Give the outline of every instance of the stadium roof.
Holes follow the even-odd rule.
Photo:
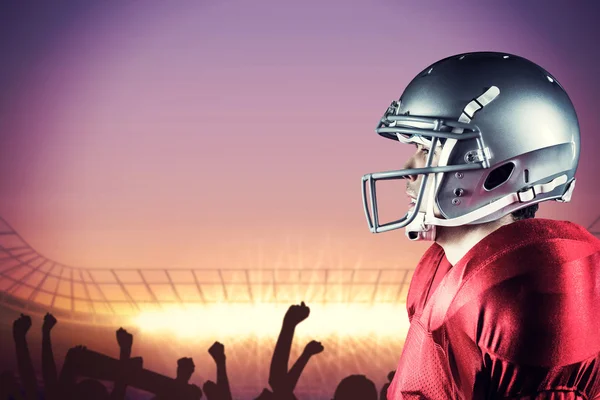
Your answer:
[[[158,311],[174,306],[221,304],[235,304],[296,303],[302,301],[312,304],[399,304],[405,302],[413,270],[408,268],[380,269],[349,269],[345,268],[313,269],[258,269],[254,268],[228,269],[116,269],[112,268],[96,269],[68,266],[45,257],[30,246],[10,225],[0,218],[0,305],[22,311],[43,313],[47,311],[77,321],[109,321],[114,317],[133,316],[145,311]],[[600,216],[587,228],[596,236],[600,236]]]
[[[92,269],[64,265],[57,261],[48,259],[30,246],[10,225],[0,218],[0,303],[15,309],[41,312],[50,311],[56,314],[73,319],[93,320],[107,316],[121,316],[134,315],[144,311],[156,311],[165,306],[180,305],[282,303],[288,304],[303,301],[313,304],[349,304],[353,303],[370,304],[380,303],[393,304],[404,303],[413,270],[408,268],[382,269],[347,269],[343,268],[315,269],[258,269],[254,268],[230,269],[116,269],[112,268]]]

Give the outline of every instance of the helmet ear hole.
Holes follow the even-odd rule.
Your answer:
[[[484,188],[489,191],[494,189],[501,185],[509,179],[515,167],[515,163],[510,162],[497,168],[490,172],[484,184]]]

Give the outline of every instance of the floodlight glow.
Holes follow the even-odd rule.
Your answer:
[[[142,332],[154,334],[168,333],[181,338],[218,338],[247,335],[276,337],[281,329],[283,318],[288,308],[288,305],[259,304],[255,305],[241,305],[223,304],[223,305],[176,308],[155,312],[143,312],[132,321]],[[321,337],[333,335],[358,337],[373,336],[383,336],[406,337],[409,324],[405,305],[380,304],[366,305],[346,304],[348,305],[316,305],[311,308],[310,316],[300,324],[295,334],[300,336]]]

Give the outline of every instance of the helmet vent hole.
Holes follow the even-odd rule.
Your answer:
[[[529,183],[529,171],[530,170],[526,169],[524,171],[524,181],[525,183]]]
[[[501,185],[509,179],[515,167],[514,163],[510,162],[499,167],[493,170],[488,176],[484,184],[484,188],[489,191],[495,189]]]

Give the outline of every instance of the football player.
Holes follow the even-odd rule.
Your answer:
[[[580,133],[575,110],[565,90],[550,73],[529,60],[507,53],[479,52],[450,56],[427,67],[411,81],[399,99],[390,105],[376,128],[378,135],[414,146],[416,150],[401,170],[367,174],[362,179],[363,204],[370,230],[375,233],[404,228],[409,239],[435,241],[419,261],[413,276],[406,301],[410,326],[393,382],[388,389],[388,399],[600,399],[600,241],[579,225],[566,221],[533,218],[541,201],[569,202],[573,191],[580,150]],[[401,219],[381,225],[378,215],[376,181],[405,178],[410,209]]]

